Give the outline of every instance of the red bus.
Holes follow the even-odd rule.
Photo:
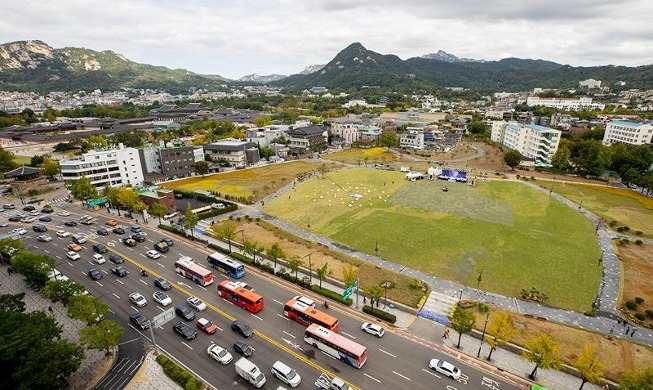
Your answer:
[[[317,348],[324,353],[336,359],[338,359],[356,368],[361,368],[367,359],[367,348],[339,334],[333,332],[316,324],[312,324],[305,330],[304,341]]]
[[[179,274],[195,282],[200,285],[205,287],[213,283],[214,277],[213,273],[211,271],[200,265],[195,263],[192,258],[186,256],[182,256],[175,264],[175,271]]]
[[[319,325],[334,332],[338,332],[338,319],[328,314],[318,310],[302,302],[300,302],[293,298],[284,305],[284,315],[289,318],[305,326],[308,326],[314,323]]]
[[[256,313],[262,310],[264,306],[264,300],[262,296],[252,290],[243,287],[242,283],[234,282],[228,280],[224,280],[218,284],[218,293],[225,299],[247,310],[252,313]]]

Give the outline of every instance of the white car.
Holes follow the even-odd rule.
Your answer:
[[[52,237],[50,235],[46,234],[45,235],[41,235],[37,237],[38,241],[43,242],[48,242],[52,241]]]
[[[376,324],[370,323],[371,322],[366,322],[361,325],[361,330],[378,338],[379,338],[383,337],[384,333],[384,328]]]
[[[68,259],[75,261],[80,259],[81,257],[78,252],[72,251],[68,251],[66,255]]]
[[[31,212],[30,210],[30,215],[35,216],[36,216],[40,215],[40,211],[38,210],[32,210]]]
[[[17,233],[15,234],[23,235],[27,234],[27,231],[23,228],[17,228],[12,230],[12,233]]]
[[[216,344],[212,344],[207,348],[207,352],[209,356],[219,362],[223,365],[229,364],[233,359],[232,355],[224,348],[221,347]]]
[[[205,303],[202,302],[199,298],[192,296],[186,299],[189,306],[198,311],[205,311],[207,307]]]
[[[22,223],[33,223],[35,220],[35,218],[33,217],[23,217],[21,220]]]
[[[139,293],[135,292],[129,295],[129,299],[132,303],[138,307],[144,307],[147,303],[146,298]]]
[[[451,364],[443,360],[437,359],[430,359],[429,365],[429,369],[430,368],[438,372],[455,380],[458,380],[461,376],[460,370]]]
[[[93,255],[93,262],[95,262],[97,264],[103,264],[107,261],[106,260],[103,255],[97,253]]]
[[[161,257],[160,253],[155,250],[150,250],[146,252],[147,257],[154,259],[157,259]]]
[[[64,230],[60,230],[56,232],[56,235],[61,238],[69,237],[70,235],[70,233]]]
[[[271,371],[272,375],[288,385],[292,388],[298,387],[301,382],[301,378],[299,374],[293,369],[288,366],[284,363],[280,361],[276,361],[273,365]]]
[[[158,303],[165,307],[166,306],[170,305],[172,303],[172,299],[165,293],[161,291],[155,291],[153,294],[153,299]]]
[[[70,213],[66,211],[61,211],[63,212],[58,213],[59,216],[68,217],[70,216]]]

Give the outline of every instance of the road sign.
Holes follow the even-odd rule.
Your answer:
[[[175,317],[174,309],[172,308],[171,308],[167,310],[156,316],[152,319],[153,326],[157,327],[162,325],[169,321]]]
[[[351,285],[346,288],[342,295],[344,300],[348,299],[352,294],[357,287],[357,284],[355,280]]]

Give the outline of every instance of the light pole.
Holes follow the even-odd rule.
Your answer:
[[[375,256],[378,257],[379,248],[378,244],[378,240],[376,240],[375,247]]]
[[[307,257],[308,257],[309,265],[309,284],[313,285],[312,284],[312,270],[311,257],[312,253],[310,253],[306,255],[301,258],[303,259]]]
[[[478,289],[482,280],[483,269],[481,267],[477,280],[477,289]]]
[[[100,320],[100,316],[97,304],[97,300],[98,300],[105,295],[110,293],[110,291],[108,291],[104,293],[97,297],[93,297],[93,302],[96,312],[96,319],[95,323],[101,322],[104,318],[101,318]]]
[[[484,342],[484,339],[487,326],[489,319],[489,310],[486,315],[486,318],[482,334],[481,340],[478,351],[477,356],[478,359],[480,356],[482,346]]]
[[[382,281],[380,284],[380,286],[384,288],[385,296],[385,307],[387,307],[387,292],[388,288],[391,288],[393,284],[391,281],[389,281],[385,280],[387,281]]]

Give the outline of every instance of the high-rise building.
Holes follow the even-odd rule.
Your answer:
[[[119,144],[117,149],[96,150],[90,151],[77,158],[60,163],[62,177],[66,181],[75,181],[85,177],[89,178],[94,186],[100,188],[109,185],[113,187],[118,187],[124,185],[142,185],[144,178],[143,171],[137,149],[129,147]]]
[[[517,150],[525,157],[534,160],[536,164],[550,164],[553,156],[556,152],[558,147],[561,135],[560,131],[546,127],[535,125],[523,124],[514,122],[494,121],[492,127],[491,140],[502,144],[511,149]]]

